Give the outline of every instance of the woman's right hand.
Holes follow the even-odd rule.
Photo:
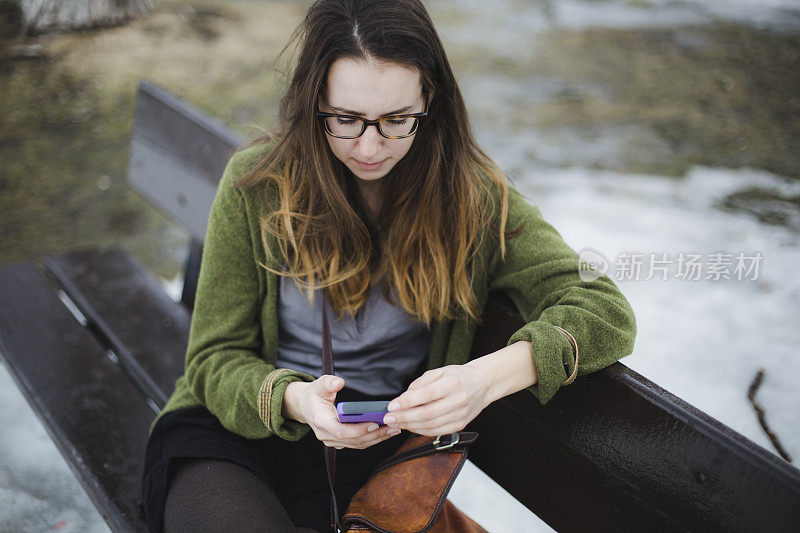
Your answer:
[[[334,402],[338,391],[345,385],[342,378],[330,375],[324,375],[312,382],[293,382],[288,385],[284,393],[283,408],[285,416],[310,425],[317,438],[327,446],[338,449],[347,448],[363,449],[399,434],[400,430],[378,425],[374,422],[352,423],[340,423]]]

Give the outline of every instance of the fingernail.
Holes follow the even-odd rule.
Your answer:
[[[379,426],[376,424],[372,424],[368,427],[368,431],[371,432],[377,430]]]
[[[389,403],[388,408],[390,410],[396,410],[400,407],[398,402],[394,402]]]
[[[387,435],[389,435],[393,436],[399,434],[401,430],[396,428],[394,428],[387,431]]]
[[[384,424],[388,425],[396,423],[396,420],[394,416],[390,415],[385,415],[384,420]]]

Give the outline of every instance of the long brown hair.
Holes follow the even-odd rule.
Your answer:
[[[473,271],[470,265],[492,226],[503,257],[505,253],[507,194],[505,178],[488,155],[478,147],[471,132],[464,102],[441,42],[426,9],[419,0],[319,0],[312,5],[284,51],[299,42],[299,54],[286,95],[281,101],[279,133],[255,140],[252,144],[277,141],[263,161],[235,184],[246,188],[270,180],[278,187],[278,208],[261,220],[262,238],[268,260],[286,262],[287,271],[261,265],[271,272],[292,277],[311,300],[313,288],[323,288],[340,316],[347,311],[352,317],[366,303],[377,264],[385,267],[387,279],[383,294],[389,298],[389,286],[394,289],[401,305],[409,314],[425,324],[465,314],[479,321],[481,313],[472,290]],[[331,63],[340,58],[383,60],[415,68],[419,73],[424,94],[432,94],[429,111],[406,155],[381,180],[382,202],[376,227],[370,224],[356,196],[354,178],[331,150],[314,112]],[[267,234],[277,238],[277,251],[268,246]]]

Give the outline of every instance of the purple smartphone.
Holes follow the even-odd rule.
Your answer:
[[[341,402],[337,404],[338,420],[343,423],[366,422],[375,422],[383,426],[383,420],[384,416],[388,411],[388,405],[391,401],[358,401],[356,402]]]

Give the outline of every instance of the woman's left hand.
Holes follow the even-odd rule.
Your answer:
[[[426,372],[409,385],[408,389],[390,403],[389,412],[384,418],[384,423],[390,426],[409,430],[420,435],[434,436],[452,433],[461,430],[488,405],[487,396],[486,381],[477,368],[465,365],[449,365]]]

